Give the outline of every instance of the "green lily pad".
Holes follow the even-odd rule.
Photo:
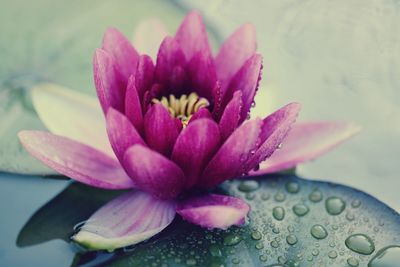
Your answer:
[[[243,227],[232,227],[227,230],[214,230],[204,229],[186,222],[178,217],[165,231],[150,240],[129,248],[122,249],[110,254],[105,252],[89,253],[79,253],[75,259],[74,264],[94,263],[109,266],[268,266],[358,266],[364,266],[382,250],[387,247],[395,247],[400,245],[400,215],[371,196],[352,188],[331,183],[306,180],[293,175],[274,175],[260,177],[255,180],[236,180],[224,183],[217,191],[245,199],[251,206],[248,221]],[[56,238],[67,240],[72,231],[73,225],[88,218],[92,212],[111,196],[112,192],[96,189],[92,200],[88,187],[78,184],[73,184],[38,211],[24,227],[18,238],[20,245],[35,244]],[[391,249],[389,256],[393,257],[398,250]],[[85,194],[84,201],[77,204],[83,197],[78,194]],[[105,197],[99,202],[99,196]],[[91,207],[86,210],[85,205]],[[69,214],[64,214],[67,209]]]

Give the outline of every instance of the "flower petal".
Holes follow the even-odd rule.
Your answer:
[[[125,94],[126,85],[123,81],[120,73],[116,70],[117,66],[112,56],[107,52],[101,49],[96,49],[93,60],[93,64],[94,80],[98,98],[105,114],[110,106],[120,111],[123,111],[124,103],[123,99]]]
[[[155,69],[153,62],[149,56],[145,55],[141,56],[140,56],[137,67],[135,75],[135,85],[140,99],[143,100],[144,93],[149,90],[150,90],[153,84],[154,76],[154,67]]]
[[[101,108],[96,98],[91,97],[55,84],[44,83],[35,86],[32,91],[32,99],[35,109],[41,120],[52,133],[73,139],[93,147],[113,157],[114,153],[109,143],[105,127],[104,118]]]
[[[141,21],[137,26],[135,30],[133,39],[133,43],[138,50],[143,54],[147,54],[153,58],[156,58],[158,49],[163,39],[167,36],[168,32],[165,26],[159,19],[155,18],[150,18]]]
[[[202,226],[202,227],[226,229],[233,225],[243,225],[246,216],[250,209],[249,205],[242,200],[234,197],[214,194],[210,194],[204,196],[194,197],[179,203],[178,204],[176,212],[189,222]]]
[[[134,145],[126,151],[124,159],[124,165],[127,171],[139,188],[161,198],[174,198],[181,192],[184,182],[184,175],[181,169],[172,161],[160,154],[146,147],[139,145]]]
[[[164,155],[169,156],[171,153],[177,137],[178,137],[179,133],[174,120],[166,109],[160,104],[154,104],[149,110],[146,114],[144,118],[144,130],[147,144],[153,149],[163,154]]]
[[[259,142],[259,137],[261,130],[262,122],[259,118],[254,120],[251,120],[243,124],[233,132],[221,147],[205,168],[200,181],[200,186],[207,187],[212,187],[228,179],[239,176],[245,173],[245,164],[247,160],[249,160],[250,155],[255,151]]]
[[[181,167],[186,177],[185,187],[189,188],[196,184],[203,169],[217,149],[220,142],[220,135],[218,126],[212,119],[197,119],[197,120],[189,124],[181,133],[177,139],[173,150],[171,159]]]
[[[193,114],[189,121],[189,123],[191,123],[198,119],[204,118],[208,118],[211,119],[212,117],[210,111],[209,112],[208,108],[202,107],[197,112]],[[182,125],[181,121],[180,124]]]
[[[136,129],[140,132],[142,132],[143,128],[143,120],[142,107],[139,95],[135,85],[135,77],[131,76],[129,79],[126,91],[125,102],[125,113],[127,117]]]
[[[301,105],[297,103],[291,103],[276,111],[264,119],[262,129],[260,136],[260,146],[248,161],[247,171],[251,170],[271,155],[278,147],[282,142],[287,135],[290,130],[291,126],[295,121],[297,117],[301,107]]]
[[[209,45],[207,34],[204,24],[200,15],[197,11],[192,11],[185,17],[175,36],[175,40],[179,43],[182,49],[185,54],[187,60],[190,60],[197,52],[202,51],[209,53],[211,56],[211,51]]]
[[[139,56],[137,52],[130,42],[121,32],[114,28],[111,27],[107,29],[104,35],[102,49],[106,51],[113,57],[115,61],[119,71],[122,75],[125,82],[126,83],[128,79],[131,75],[135,73],[136,67],[138,60]]]
[[[242,92],[240,91],[236,91],[233,96],[233,97],[226,107],[222,116],[219,123],[222,141],[229,137],[239,124],[240,117],[242,106]]]
[[[250,58],[256,51],[256,34],[254,26],[250,24],[245,24],[237,30],[223,43],[217,56],[215,61],[218,75],[218,79],[221,81],[223,89],[229,85],[230,80],[235,74],[242,66],[246,60]]]
[[[360,127],[350,123],[329,121],[325,121],[321,122],[315,122],[295,123],[288,135],[283,141],[281,149],[277,150],[265,161],[260,164],[260,169],[257,171],[252,171],[249,175],[257,175],[276,172],[288,169],[294,167],[300,163],[314,159],[327,152],[354,135],[360,131]]]
[[[119,163],[105,154],[93,148],[67,138],[51,134],[52,133],[37,131],[21,131],[18,135],[21,142],[31,155],[32,155],[54,170],[75,180],[91,186],[108,189],[122,189],[133,188],[134,184],[124,171]]]
[[[111,253],[114,249],[136,244],[150,238],[160,232],[172,222],[175,216],[175,208],[176,204],[172,201],[161,200],[150,195],[144,192],[136,191],[131,191],[120,196],[114,199],[95,212],[86,222],[79,231],[71,238],[89,250],[107,250]]]
[[[125,151],[134,144],[146,145],[142,138],[138,132],[128,119],[124,115],[112,108],[110,108],[107,113],[106,120],[107,118],[107,131],[109,138],[111,144],[117,156],[122,164]]]

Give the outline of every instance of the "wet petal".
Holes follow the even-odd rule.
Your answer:
[[[147,144],[153,149],[167,156],[171,155],[172,149],[179,134],[176,124],[174,120],[166,109],[160,104],[154,104],[149,110],[146,114],[144,118],[144,130]]]
[[[140,53],[148,55],[153,58],[156,58],[158,49],[163,39],[167,36],[168,32],[165,26],[159,19],[155,18],[150,18],[141,21],[137,26],[135,30],[133,39],[133,43]]]
[[[73,139],[93,147],[113,157],[114,153],[109,143],[106,131],[103,113],[97,99],[80,93],[76,91],[55,84],[45,83],[34,86],[32,93],[32,100],[35,108],[41,120],[52,133]]]
[[[204,187],[212,187],[228,179],[240,176],[245,173],[245,164],[249,159],[251,155],[256,149],[259,142],[259,137],[261,130],[262,122],[259,118],[254,120],[251,120],[243,124],[233,132],[221,147],[206,167],[201,178],[200,185]]]
[[[314,159],[327,152],[354,135],[360,131],[360,127],[350,123],[344,122],[325,121],[321,122],[313,122],[295,123],[288,135],[284,140],[282,144],[282,148],[276,151],[265,161],[260,164],[260,170],[251,172],[250,175],[257,175],[276,172],[288,169],[294,167],[300,163]]]
[[[74,241],[79,243],[86,248],[90,250],[107,250],[110,252],[116,249],[141,242],[148,239],[160,232],[172,222],[175,216],[175,203],[171,201],[160,200],[144,192],[136,191],[131,191],[120,196],[114,199],[102,207],[91,216],[82,227],[77,234],[72,237]]]
[[[236,91],[233,96],[233,97],[226,107],[219,123],[222,141],[229,137],[239,124],[240,117],[242,106],[242,92],[240,91]]]
[[[102,49],[106,51],[113,57],[115,61],[119,71],[122,75],[125,82],[126,83],[128,79],[131,75],[135,73],[137,63],[139,56],[138,54],[128,39],[120,32],[116,28],[109,27],[105,33],[103,39],[103,44]]]
[[[124,165],[128,172],[139,188],[161,198],[174,198],[181,192],[184,182],[184,175],[181,169],[172,161],[160,154],[150,149],[140,145],[134,145],[126,151],[124,159]]]
[[[142,132],[143,128],[143,118],[141,102],[135,84],[135,79],[132,75],[129,79],[126,92],[125,101],[125,113],[128,118],[135,128],[140,132]]]
[[[221,82],[224,89],[229,85],[230,80],[235,74],[242,66],[246,60],[250,58],[256,51],[256,34],[254,26],[250,24],[245,24],[237,30],[223,43],[217,56],[215,61],[218,75],[218,78]]]
[[[18,135],[21,142],[29,153],[41,161],[49,167],[60,173],[80,182],[91,186],[108,189],[125,189],[134,187],[134,183],[127,175],[122,168],[118,161],[111,158],[105,154],[93,148],[70,139],[45,132],[35,131],[21,131]]]
[[[248,167],[247,171],[249,171],[255,167],[261,162],[270,156],[278,147],[282,142],[287,135],[290,130],[291,126],[295,121],[297,117],[301,107],[301,105],[297,103],[291,103],[287,105],[276,111],[264,119],[262,129],[260,136],[260,146],[254,154],[248,161]]]
[[[217,149],[220,143],[220,135],[218,125],[213,120],[207,119],[199,119],[189,124],[185,129],[184,128],[176,141],[171,158],[175,162],[181,167],[186,177],[185,187],[189,188],[196,184],[203,169]]]
[[[234,197],[214,194],[210,194],[204,196],[194,197],[187,200],[183,201],[178,204],[176,212],[189,222],[202,226],[202,227],[226,229],[233,225],[241,225],[245,222],[245,218],[250,209],[249,205],[242,200]]]
[[[116,70],[117,66],[112,56],[107,52],[101,49],[96,49],[93,60],[94,81],[98,97],[104,113],[106,113],[109,107],[112,107],[120,111],[123,111],[124,103],[123,99],[125,94],[125,88],[126,84],[122,80],[121,74]]]
[[[190,60],[197,52],[202,51],[206,52],[211,54],[208,39],[206,30],[204,24],[200,15],[197,11],[192,11],[185,17],[175,36],[175,40],[179,43],[182,49],[185,54],[187,60]]]
[[[123,162],[123,157],[126,150],[134,144],[138,144],[145,145],[144,141],[138,132],[125,115],[122,114],[114,109],[110,108],[108,111],[106,118],[107,120],[107,130],[110,142],[117,156],[121,163]]]

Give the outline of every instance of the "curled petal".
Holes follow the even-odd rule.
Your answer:
[[[344,122],[325,121],[321,122],[313,122],[295,123],[288,135],[284,140],[280,149],[275,151],[268,159],[260,164],[260,169],[257,171],[252,171],[249,175],[259,175],[269,173],[277,172],[294,167],[300,163],[314,159],[327,152],[354,135],[360,131],[360,127],[350,123]]]
[[[226,107],[219,123],[220,130],[221,132],[221,136],[222,140],[224,140],[229,137],[239,124],[240,117],[242,106],[242,92],[240,91],[236,91],[233,96],[233,97]]]
[[[124,159],[124,165],[127,171],[139,188],[161,198],[174,198],[181,192],[184,182],[184,175],[181,169],[172,161],[160,154],[152,150],[141,145],[134,145],[126,151]]]
[[[142,132],[143,128],[143,120],[142,107],[139,95],[137,89],[135,85],[135,79],[132,75],[129,79],[126,91],[125,102],[125,113],[127,117],[136,129],[140,132]]]
[[[167,110],[160,104],[154,104],[149,110],[146,114],[144,118],[144,130],[146,138],[147,143],[150,147],[167,156],[171,155],[172,149],[179,134],[179,132],[176,126],[176,123]]]
[[[175,203],[171,201],[160,200],[144,192],[136,191],[131,191],[120,196],[114,199],[102,207],[91,216],[77,233],[71,238],[89,250],[107,250],[111,253],[114,249],[136,244],[150,238],[160,232],[172,222],[175,216]]]
[[[172,160],[178,164],[182,169],[186,177],[185,186],[189,188],[196,184],[203,169],[217,149],[220,142],[220,135],[218,126],[212,119],[198,119],[191,123],[184,129],[182,131],[177,140],[172,153]]]
[[[45,132],[35,131],[21,131],[18,135],[21,142],[27,150],[32,155],[54,170],[75,180],[88,185],[100,188],[111,189],[125,189],[134,187],[134,183],[126,174],[117,160],[111,158],[105,154],[93,148],[64,137],[62,137]]]
[[[52,133],[73,139],[93,147],[107,154],[114,158],[114,153],[109,143],[105,126],[103,113],[97,99],[93,98],[70,89],[65,88],[55,84],[46,83],[37,85],[33,88],[32,95],[33,104],[41,120]]]
[[[210,49],[206,30],[204,24],[200,15],[197,11],[192,11],[185,17],[175,36],[175,40],[179,43],[182,49],[185,54],[187,60],[190,60],[197,52],[202,51],[206,52],[210,54]]]
[[[158,49],[164,37],[168,34],[167,30],[165,26],[159,19],[155,18],[150,18],[141,21],[137,26],[135,30],[133,39],[133,43],[138,50],[143,54],[147,54],[154,58],[156,57]]]
[[[125,85],[123,81],[121,75],[117,70],[117,66],[114,59],[110,55],[109,53],[101,49],[97,49],[94,55],[93,62],[94,80],[97,94],[104,113],[106,113],[109,107],[112,107],[120,111],[123,111],[124,105],[123,99],[125,95],[126,83]]]
[[[136,67],[138,61],[139,55],[130,42],[121,32],[114,28],[110,27],[105,33],[103,39],[103,44],[102,49],[108,52],[114,59],[116,63],[118,70],[122,75],[123,79],[126,83],[128,79],[131,75],[135,73]]]
[[[122,114],[114,109],[110,108],[107,113],[106,120],[107,118],[107,130],[110,142],[114,150],[114,151],[121,163],[123,162],[123,157],[126,150],[134,144],[146,145],[138,132],[128,119]]]
[[[246,172],[245,164],[250,158],[250,157],[255,151],[259,143],[259,137],[261,130],[262,122],[259,118],[254,120],[251,120],[243,124],[233,132],[217,152],[205,168],[200,181],[200,186],[207,187],[212,187],[228,179],[240,176]]]
[[[231,79],[235,74],[242,66],[247,59],[248,59],[255,53],[257,45],[256,44],[256,34],[254,26],[251,24],[245,24],[237,30],[223,43],[217,56],[215,61],[219,80],[222,84],[223,88],[226,88],[229,84]]]
[[[250,209],[249,205],[240,199],[228,196],[212,194],[202,196],[194,197],[179,203],[176,212],[189,222],[202,226],[202,227],[226,229],[233,225],[240,225],[244,223],[246,216]]]

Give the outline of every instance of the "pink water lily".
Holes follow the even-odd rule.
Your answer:
[[[155,63],[149,55],[139,53],[122,33],[113,28],[108,29],[104,36],[102,48],[96,50],[93,59],[94,79],[100,105],[92,98],[52,84],[41,84],[33,90],[33,101],[40,118],[52,133],[36,131],[23,131],[18,134],[21,142],[32,155],[54,170],[84,184],[105,189],[133,189],[107,204],[90,217],[73,239],[90,249],[105,249],[109,250],[141,242],[160,232],[171,223],[177,213],[185,220],[204,227],[225,229],[233,225],[242,225],[250,207],[242,200],[234,197],[203,193],[194,195],[192,191],[203,192],[227,180],[245,175],[257,175],[285,170],[305,161],[315,158],[356,133],[358,128],[349,123],[333,122],[317,122],[293,124],[301,106],[297,103],[288,104],[263,119],[247,119],[261,78],[262,56],[256,53],[256,40],[254,27],[248,23],[235,31],[223,44],[216,56],[212,54],[203,22],[198,12],[191,12],[186,17],[175,35],[165,37],[160,45]],[[154,44],[148,42],[142,34],[149,34],[148,25],[141,25],[136,41],[142,49],[154,51]],[[162,26],[152,21],[151,38],[165,32]]]

